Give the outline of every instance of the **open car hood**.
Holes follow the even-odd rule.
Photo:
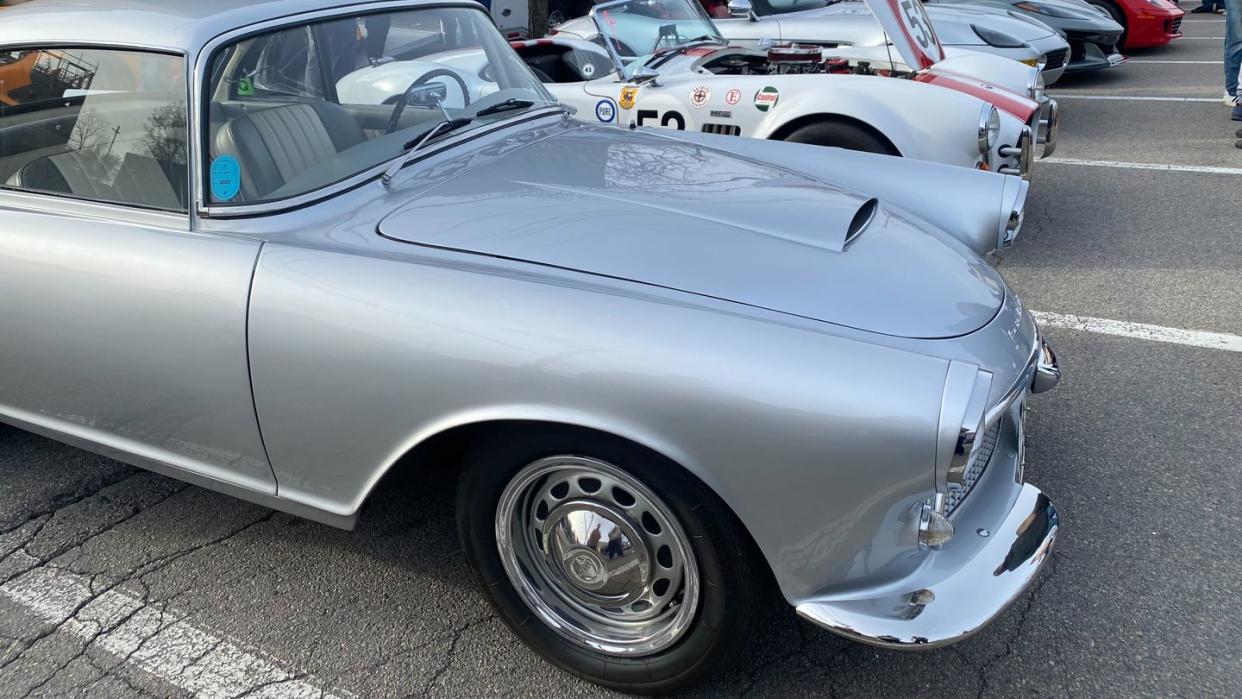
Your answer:
[[[993,318],[1004,300],[1004,284],[983,259],[943,232],[913,223],[875,200],[800,173],[661,135],[583,126],[504,154],[437,184],[379,222],[379,233],[392,239],[620,279],[725,300],[887,335],[923,338],[951,337],[975,331]],[[900,160],[875,155],[875,168],[901,168]]]
[[[914,69],[926,69],[944,59],[944,51],[923,5],[921,0],[865,0],[866,4],[879,22],[906,64]]]

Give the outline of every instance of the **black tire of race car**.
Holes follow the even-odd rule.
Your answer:
[[[466,457],[457,487],[457,522],[459,538],[478,584],[508,627],[530,647],[560,667],[591,682],[622,691],[643,694],[665,694],[726,673],[735,665],[757,630],[767,606],[771,579],[760,554],[728,507],[698,479],[664,456],[614,436],[569,428],[524,427],[492,434]],[[619,467],[645,483],[664,499],[688,534],[704,585],[694,620],[676,644],[655,654],[632,658],[601,655],[569,641],[541,621],[511,584],[497,549],[495,519],[499,498],[512,477],[527,464],[554,454],[575,454],[601,459]]]
[[[891,155],[900,155],[892,146],[881,137],[855,124],[837,120],[822,120],[800,127],[788,135],[785,140],[793,142],[824,146],[832,146],[864,152]]]

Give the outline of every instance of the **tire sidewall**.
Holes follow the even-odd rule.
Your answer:
[[[458,532],[473,571],[502,619],[524,642],[562,668],[594,682],[629,691],[658,692],[679,688],[719,669],[720,662],[731,663],[749,636],[756,608],[754,576],[746,545],[740,539],[731,514],[706,487],[669,460],[620,440],[596,435],[585,441],[571,431],[520,437],[518,442],[494,440],[495,444],[507,443],[505,449],[480,448],[469,457],[458,488]],[[581,647],[558,634],[529,608],[506,574],[496,543],[495,514],[500,495],[517,471],[541,458],[558,455],[578,455],[603,460],[626,471],[658,495],[683,528],[697,562],[701,582],[699,604],[689,628],[675,644],[655,654],[636,658],[608,657]]]

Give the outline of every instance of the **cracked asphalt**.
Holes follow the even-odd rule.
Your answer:
[[[229,687],[231,695],[278,696],[597,695],[606,693],[550,667],[514,639],[475,590],[456,542],[450,483],[417,476],[384,487],[352,533],[340,531],[137,470],[12,428],[0,426],[0,592],[0,696],[180,696],[199,686]],[[702,696],[1236,696],[1242,681],[1242,611],[1238,602],[1242,560],[1242,354],[1050,328],[1067,376],[1057,390],[1033,399],[1027,475],[1057,503],[1065,524],[1051,563],[1034,588],[980,635],[949,649],[911,655],[853,644],[800,620],[777,598],[744,662],[699,691]],[[1030,308],[1242,334],[1242,176],[1123,170],[1042,163],[1037,168],[1027,227],[1000,267]],[[1224,106],[1208,103],[1095,102],[1065,99],[1061,157],[1242,167]],[[1107,75],[1065,80],[1053,89],[1060,94],[1217,95],[1219,65],[1127,65]],[[1216,43],[1196,40],[1140,57],[1208,61],[1220,54]],[[1216,36],[1222,26],[1188,22],[1189,35]]]

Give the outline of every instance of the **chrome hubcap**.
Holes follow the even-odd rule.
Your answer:
[[[501,495],[496,518],[497,546],[508,577],[530,607],[552,628],[574,643],[618,657],[656,653],[678,640],[689,626],[697,609],[699,588],[698,572],[686,535],[665,504],[638,480],[608,463],[584,457],[559,455],[530,464],[516,475]]]

